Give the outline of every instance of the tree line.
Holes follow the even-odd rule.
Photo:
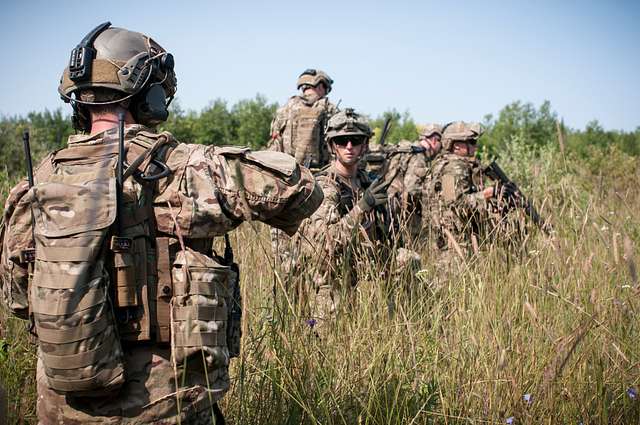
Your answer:
[[[516,101],[504,107],[496,116],[486,115],[483,121],[486,131],[481,141],[484,151],[495,157],[515,142],[524,143],[534,148],[557,144],[562,151],[585,158],[593,154],[594,150],[600,151],[614,149],[630,156],[640,156],[640,126],[633,131],[606,130],[596,121],[589,122],[584,129],[571,129],[564,125],[548,101],[537,107],[531,103]],[[181,141],[210,145],[234,145],[249,146],[254,149],[264,148],[269,140],[270,124],[278,105],[267,100],[264,96],[257,95],[253,98],[242,100],[232,105],[222,99],[216,99],[200,111],[185,111],[176,100],[171,106],[170,119],[159,128],[171,132]],[[36,161],[49,151],[63,147],[73,130],[67,110],[58,109],[54,111],[32,112],[24,116],[0,117],[0,183],[14,181],[25,174],[21,140],[23,131],[28,128],[31,135],[32,153]],[[370,122],[375,134],[373,143],[379,135],[385,119],[391,118],[392,126],[386,142],[392,144],[402,140],[417,140],[421,125],[407,112],[402,113],[394,109],[375,117],[370,117]]]

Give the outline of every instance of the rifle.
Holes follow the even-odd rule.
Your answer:
[[[363,165],[371,174],[375,174],[377,176],[383,176],[387,171],[386,167],[388,162],[388,155],[384,151],[385,141],[391,126],[391,119],[390,117],[385,120],[378,144],[381,146],[380,152],[370,152],[365,155],[363,159]],[[375,171],[371,170],[375,167]]]
[[[380,139],[379,140],[379,145],[381,146],[385,146],[385,141],[391,127],[391,117],[387,117],[385,121],[383,127]]]
[[[537,210],[529,199],[524,195],[520,189],[514,182],[510,180],[498,164],[493,160],[489,165],[485,167],[483,171],[485,175],[491,179],[504,185],[511,184],[515,189],[515,190],[512,196],[521,200],[521,203],[527,216],[529,216],[536,226],[542,230],[545,234],[549,235],[553,229],[552,227],[541,218]]]

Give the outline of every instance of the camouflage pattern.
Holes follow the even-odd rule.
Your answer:
[[[370,185],[371,181],[367,174],[360,170],[352,180],[337,174],[332,163],[317,175],[317,181],[325,196],[320,208],[308,219],[304,221],[300,231],[300,246],[301,254],[305,259],[304,264],[311,269],[304,272],[310,273],[313,286],[310,290],[309,299],[312,317],[317,320],[328,320],[335,312],[341,301],[341,296],[357,283],[357,267],[356,263],[360,249],[372,249],[388,237],[387,212],[385,207],[376,207],[373,211],[364,213],[357,204],[365,189]]]
[[[319,169],[328,164],[330,160],[330,154],[325,143],[324,130],[328,119],[337,112],[337,108],[326,97],[320,98],[314,93],[293,96],[283,107],[279,108],[274,119],[271,124],[271,131],[272,139],[269,144],[269,150],[284,152],[294,157],[299,164]]]
[[[329,93],[332,89],[333,80],[324,72],[320,70],[312,69],[307,69],[300,75],[297,81],[297,88],[300,89],[306,86],[310,86],[314,87],[321,83],[326,87],[326,93]]]
[[[419,142],[400,141],[398,145],[390,146],[386,148],[388,165],[386,176],[392,179],[388,192],[390,201],[390,210],[392,219],[396,221],[396,225],[402,232],[404,236],[414,241],[420,238],[426,219],[423,212],[429,210],[427,191],[430,182],[433,154]]]
[[[420,133],[421,138],[427,138],[432,136],[435,134],[442,136],[443,127],[441,125],[434,123],[428,123],[430,124],[426,124]]]
[[[442,251],[451,251],[451,255],[455,255],[459,248],[464,255],[471,253],[473,248],[473,238],[477,238],[483,224],[486,220],[489,204],[484,198],[482,191],[484,187],[480,163],[474,158],[464,157],[448,152],[444,152],[436,157],[433,163],[432,179],[429,188],[429,196],[433,199],[430,218],[430,223],[434,232],[436,245]]]
[[[118,322],[126,380],[118,393],[105,397],[88,398],[75,395],[63,396],[51,389],[41,348],[38,365],[38,415],[41,423],[187,423],[223,396],[229,385],[228,367],[229,357],[226,327],[228,322],[229,274],[227,267],[209,255],[214,237],[223,235],[246,220],[259,220],[293,235],[303,220],[315,211],[323,199],[322,191],[308,170],[297,165],[292,157],[274,152],[253,152],[248,149],[179,144],[169,133],[157,134],[139,125],[126,126],[127,163],[131,164],[148,148],[153,148],[172,172],[152,186],[142,186],[137,179],[128,179],[124,186],[124,233],[133,240],[136,297],[127,307],[115,306],[118,319],[126,311],[126,320]],[[2,231],[0,267],[3,302],[19,313],[26,309],[27,265],[21,258],[21,252],[33,246],[29,203],[42,183],[52,178],[83,183],[86,172],[113,169],[117,153],[117,131],[113,129],[93,136],[71,135],[68,148],[47,157],[35,172],[36,187],[28,192],[23,182],[13,189],[5,207]],[[73,208],[48,208],[40,214],[81,217],[86,210],[98,217],[95,223],[108,226],[111,207],[92,209],[75,203]],[[172,316],[174,333],[165,337],[164,330],[171,323],[164,322],[163,311]],[[92,233],[93,221],[80,220],[73,225]],[[160,240],[168,241],[170,256],[164,264]],[[139,168],[153,173],[150,156]],[[182,277],[186,268],[195,278],[187,285]],[[151,244],[149,224],[153,223],[157,244]],[[58,192],[59,199],[67,203],[65,192]],[[178,238],[187,245],[182,250]]]

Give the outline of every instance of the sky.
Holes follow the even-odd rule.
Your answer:
[[[186,110],[200,110],[219,97],[232,103],[262,94],[271,102],[284,103],[296,90],[296,78],[306,67],[324,70],[336,81],[329,99],[375,117],[392,108],[402,112],[408,111],[417,122],[481,121],[486,114],[497,115],[504,106],[518,100],[538,106],[547,99],[563,121],[572,128],[581,128],[594,119],[607,129],[632,131],[640,126],[640,1],[452,1],[290,1],[191,1],[151,2],[72,0],[46,1],[0,0],[0,67],[0,115],[11,116],[61,107],[70,112],[70,107],[61,102],[56,88],[71,51],[92,28],[108,19],[115,26],[146,33],[175,56],[179,104]]]

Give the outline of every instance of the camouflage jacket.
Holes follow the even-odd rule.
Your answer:
[[[135,263],[138,297],[141,301],[126,322],[118,322],[120,338],[131,342],[124,347],[124,360],[129,377],[117,396],[70,404],[65,397],[48,388],[41,359],[38,363],[38,413],[41,423],[115,423],[118,416],[124,421],[147,423],[162,420],[168,423],[185,422],[212,401],[219,400],[229,387],[227,352],[216,347],[211,358],[215,363],[209,371],[187,369],[179,385],[173,382],[174,370],[164,331],[160,325],[161,309],[167,314],[170,297],[163,300],[159,285],[173,271],[160,268],[161,247],[151,243],[162,239],[179,250],[183,240],[187,250],[209,262],[213,237],[222,235],[247,220],[259,220],[293,235],[301,222],[318,208],[324,198],[310,171],[297,165],[291,156],[273,152],[253,152],[246,148],[208,146],[178,143],[168,132],[157,134],[139,125],[132,125],[125,128],[126,161],[146,173],[158,172],[156,160],[166,164],[169,174],[150,185],[142,185],[138,170],[124,183],[123,212],[118,215],[127,235],[133,238],[133,249],[142,249],[142,264]],[[114,168],[117,157],[117,129],[112,129],[100,134],[71,136],[67,148],[52,153],[43,160],[35,171],[35,186],[30,190],[24,181],[13,188],[6,202],[0,233],[0,273],[3,303],[19,316],[26,317],[29,308],[27,263],[21,258],[21,252],[33,246],[31,208],[33,199],[37,199],[40,183],[67,176],[83,185],[82,176],[96,167]],[[47,214],[68,216],[69,223],[90,222],[84,210],[70,210],[64,193],[58,193],[60,207],[52,206]],[[155,341],[166,345],[140,344],[136,341]],[[180,415],[176,415],[176,404],[181,404]],[[157,265],[158,273],[151,266],[146,260]],[[174,280],[174,290],[181,283]]]
[[[423,197],[427,190],[431,175],[431,170],[433,155],[418,142],[413,143],[406,141],[401,141],[398,145],[387,147],[387,161],[389,161],[388,169],[386,174],[393,177],[392,182],[389,188],[389,198],[402,209],[412,209],[419,208]]]
[[[447,240],[444,229],[449,230],[459,244],[464,244],[470,235],[477,233],[490,205],[484,198],[482,191],[484,187],[480,163],[474,158],[467,158],[446,152],[440,154],[434,159],[432,167],[432,177],[427,196],[432,199],[430,214],[431,224],[439,238],[438,246],[443,247],[447,244]]]
[[[351,181],[339,175],[335,170],[333,165],[329,165],[316,175],[317,182],[324,192],[324,199],[321,205],[312,216],[303,222],[300,233],[306,242],[306,248],[301,251],[317,256],[317,249],[322,248],[329,259],[344,254],[344,250],[355,242],[371,246],[377,241],[383,240],[388,232],[386,221],[388,216],[386,208],[378,207],[373,211],[364,213],[357,204],[366,188],[370,185],[371,180],[365,172],[360,170]]]
[[[330,162],[330,154],[327,148],[324,137],[324,130],[328,120],[337,110],[336,106],[329,101],[327,97],[319,98],[314,95],[295,95],[283,106],[279,108],[274,119],[271,124],[271,135],[272,139],[269,144],[269,149],[286,153],[293,156],[299,164],[311,166],[313,168],[321,168]]]

